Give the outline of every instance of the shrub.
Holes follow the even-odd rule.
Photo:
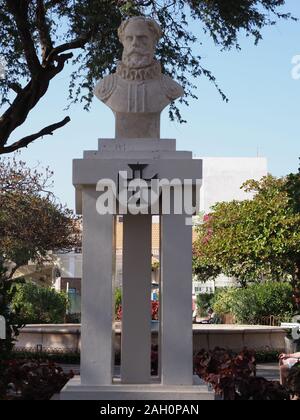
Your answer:
[[[152,320],[158,321],[159,319],[159,302],[157,301],[152,301],[151,303],[152,307],[151,305],[151,310]]]
[[[34,348],[30,349],[27,349],[15,349],[12,353],[8,355],[3,357],[3,360],[33,360],[42,362],[52,362],[60,364],[80,365],[80,351],[72,350],[71,349],[66,351],[58,349],[57,350],[53,349],[49,350],[38,351]]]
[[[282,321],[291,319],[294,312],[292,296],[293,297],[292,285],[285,283],[266,282],[268,283],[254,284],[244,289],[238,288],[225,289],[218,293],[213,307],[215,312],[221,316],[229,313],[233,314],[238,322],[252,325],[259,324],[262,318],[268,317],[272,315],[281,318]]]
[[[212,307],[214,296],[213,294],[198,294],[197,297],[197,304],[199,315],[200,316],[207,316],[207,313],[208,309]]]
[[[122,292],[121,288],[117,287],[116,289],[115,287],[115,315],[117,316],[120,306],[121,308],[122,302]]]
[[[55,393],[59,393],[64,386],[74,375],[72,371],[68,374],[65,374],[61,368],[57,366],[52,362],[48,362],[28,359],[26,360],[0,360],[0,370],[1,374],[0,381],[0,399],[5,400],[49,400]]]
[[[65,319],[65,323],[70,324],[80,324],[81,322],[81,313],[67,313]]]
[[[256,377],[256,362],[254,353],[246,349],[238,354],[223,349],[217,348],[213,351],[207,351],[203,350],[196,355],[194,361],[194,368],[197,375],[212,386],[217,394],[223,397],[224,400],[289,400],[289,393],[277,382],[270,382],[263,378]]]
[[[41,287],[31,283],[28,283],[17,286],[17,291],[12,301],[11,307],[13,311],[17,313],[20,320],[23,324],[44,324],[51,323],[56,324],[65,322],[66,311],[68,307],[68,299],[66,294],[62,292],[57,292],[53,289],[46,287]]]
[[[18,318],[15,313],[11,309],[11,303],[17,290],[16,282],[8,281],[7,269],[4,267],[2,259],[0,255],[0,315],[5,317],[6,323],[6,339],[0,339],[0,360],[5,355],[10,354],[12,350],[15,343],[16,339],[19,334],[19,330],[22,326],[22,323],[19,322]]]
[[[278,363],[281,352],[274,350],[263,350],[259,351],[256,351],[255,358],[256,358],[256,362],[262,364],[274,363]]]
[[[239,289],[235,288],[228,288],[224,289],[217,289],[215,295],[215,297],[213,303],[213,309],[216,314],[220,316],[227,315],[225,314],[233,313],[232,306],[233,303],[235,299]]]

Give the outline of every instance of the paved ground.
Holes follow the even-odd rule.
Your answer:
[[[257,376],[263,377],[268,380],[277,381],[281,380],[280,379],[280,376],[278,364],[260,364],[262,365],[258,365]]]
[[[263,377],[268,380],[277,381],[279,381],[279,371],[278,364],[259,364],[258,367],[257,372],[257,376],[262,377]],[[61,365],[63,369],[66,372],[70,372],[68,371],[72,370],[76,376],[80,374],[80,366],[78,365]]]

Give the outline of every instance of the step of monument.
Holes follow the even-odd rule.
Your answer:
[[[195,385],[165,385],[156,383],[135,385],[133,384],[118,384],[98,386],[93,386],[83,385],[82,386],[79,375],[70,381],[61,392],[60,397],[61,400],[140,400],[167,400],[172,401],[189,400],[198,401],[215,400],[215,393],[209,389],[207,385],[199,385],[199,379],[195,377]]]
[[[192,152],[184,151],[149,151],[145,152],[141,151],[121,151],[118,150],[114,151],[84,151],[84,159],[192,159],[193,155]]]
[[[145,139],[141,138],[139,139],[99,139],[98,147],[100,151],[159,151],[176,151],[176,139]]]

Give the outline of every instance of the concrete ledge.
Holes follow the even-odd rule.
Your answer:
[[[239,351],[246,347],[256,350],[270,350],[285,351],[285,338],[287,333],[285,328],[279,327],[255,326],[227,325],[193,325],[193,343],[194,353],[202,349],[212,350],[216,347],[221,347]],[[15,348],[35,349],[39,345],[48,350],[75,351],[80,351],[80,332],[81,328],[80,324],[64,324],[60,325],[28,325],[22,329]],[[116,322],[115,335],[115,347],[116,351],[120,351],[120,343],[121,335],[120,324]],[[158,339],[157,325],[153,325],[152,334],[152,343],[157,345]]]
[[[235,351],[239,351],[246,347],[255,350],[268,350],[285,351],[285,343],[286,329],[279,327],[257,326],[227,325],[195,325],[193,329],[194,351],[198,351],[202,349],[212,350],[216,347],[228,348]]]
[[[81,341],[81,324],[40,324],[38,325],[27,325],[22,329],[15,345],[17,349],[26,349],[30,350],[40,348],[38,349],[64,351],[80,351]]]

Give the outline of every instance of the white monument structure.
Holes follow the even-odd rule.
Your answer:
[[[132,400],[170,399],[213,399],[213,394],[193,376],[192,316],[191,302],[192,296],[192,233],[191,216],[196,210],[192,209],[192,199],[200,185],[195,183],[202,171],[202,160],[193,160],[192,153],[176,151],[176,140],[160,139],[160,113],[167,105],[184,94],[183,89],[169,77],[162,74],[160,64],[153,58],[156,46],[161,36],[161,29],[155,21],[142,17],[135,17],[124,22],[119,29],[119,37],[124,47],[122,62],[118,65],[116,73],[109,75],[99,82],[95,89],[95,95],[114,111],[116,122],[116,138],[99,140],[99,151],[85,151],[83,159],[74,161],[73,180],[76,190],[77,212],[83,215],[82,343],[81,348],[81,375],[69,382],[62,392],[61,399]],[[151,235],[153,215],[160,215],[161,237],[161,275],[159,372],[158,377],[151,377]],[[123,215],[124,234],[123,245],[123,283],[122,354],[120,378],[114,377],[113,336],[113,281],[115,265],[115,235],[114,231],[116,216]],[[159,182],[163,187],[159,194],[153,194],[152,187]],[[162,193],[167,191],[172,200],[169,204]],[[145,199],[150,196],[152,205]],[[187,196],[191,202],[186,206]],[[178,212],[179,205],[184,208]]]

